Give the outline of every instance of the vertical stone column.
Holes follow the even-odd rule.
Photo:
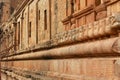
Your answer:
[[[76,0],[76,10],[79,10],[80,8],[80,0]]]
[[[20,23],[21,27],[20,25],[21,29],[21,42],[20,40],[21,43],[21,47],[19,48],[23,49],[24,48],[23,41],[23,18],[24,20],[23,16],[23,12],[22,11],[21,20],[21,25]]]
[[[67,14],[68,12],[67,16],[70,16],[72,13],[72,4],[73,0],[69,0],[71,1],[68,1],[68,7]]]
[[[16,38],[16,32],[17,22],[15,20],[13,23],[14,31],[13,36],[14,40],[13,38],[14,42],[14,51],[16,51],[16,45],[17,45],[16,41],[17,43]]]

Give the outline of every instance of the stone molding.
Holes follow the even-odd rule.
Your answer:
[[[25,70],[14,69],[10,68],[2,68],[1,71],[2,73],[6,74],[6,75],[18,80],[22,80],[20,79],[25,80],[39,80],[43,79],[48,80],[67,80],[65,79],[70,80],[92,80],[90,79],[95,80],[106,80],[106,78],[92,77],[81,75],[82,76],[72,75],[62,73],[47,71],[42,71],[38,72]]]
[[[106,56],[112,55],[110,56],[119,55],[119,53],[120,53],[118,49],[119,49],[119,46],[117,46],[117,49],[115,44],[119,44],[119,41],[118,41],[120,38],[118,37],[115,38],[112,38],[108,39],[95,41],[83,43],[81,43],[69,46],[58,48],[51,49],[47,50],[38,51],[36,52],[32,52],[24,54],[18,54],[4,58],[3,57],[2,61],[9,61],[22,60],[26,60],[41,59],[57,59],[76,58],[90,56],[88,57],[93,56],[104,56],[108,55]]]

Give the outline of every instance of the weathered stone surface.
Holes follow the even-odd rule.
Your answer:
[[[120,46],[119,36],[120,24],[120,0],[61,0],[23,0],[25,1],[20,0],[22,3],[16,9],[9,20],[5,23],[0,26],[0,50],[1,64],[2,80],[119,80],[120,76],[119,75],[119,62],[120,50],[119,52]],[[14,3],[17,3],[19,0],[12,1],[12,7],[15,7]],[[8,16],[6,13],[4,17],[7,18]],[[5,14],[7,10],[4,8]],[[8,4],[6,7],[10,7]]]

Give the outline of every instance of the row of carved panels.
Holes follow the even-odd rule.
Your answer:
[[[105,18],[101,20],[85,25],[79,27],[71,30],[65,31],[66,32],[56,34],[53,38],[53,42],[57,42],[55,43],[57,44],[61,42],[71,41],[71,42],[75,40],[80,41],[84,41],[93,39],[100,38],[107,36],[113,35],[116,34],[116,36],[119,32],[118,31],[120,28],[120,15],[118,14],[114,14],[116,15],[113,15],[107,18]]]

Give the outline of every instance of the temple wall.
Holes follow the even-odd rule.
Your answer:
[[[2,76],[1,80],[120,80],[120,62],[119,58],[120,54],[120,43],[119,45],[120,39],[119,35],[120,23],[120,0],[61,0],[26,0],[20,7],[16,9],[13,15],[10,20],[3,25],[1,29],[3,34],[0,35],[0,39],[1,69],[1,76]]]

